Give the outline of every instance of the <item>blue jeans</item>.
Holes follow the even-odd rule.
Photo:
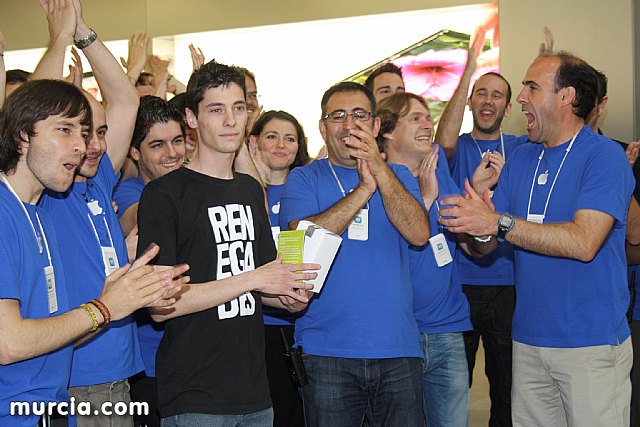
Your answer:
[[[438,334],[420,333],[420,340],[424,355],[422,366],[423,395],[425,415],[428,427],[468,427],[469,423],[468,413],[469,387],[468,369],[463,334],[459,333],[442,333]]]
[[[420,358],[354,359],[320,356],[305,354],[303,357],[309,381],[309,384],[302,388],[306,427],[320,427],[360,426],[365,416],[370,427],[386,426],[410,427],[423,425],[423,415],[421,402],[422,386],[420,379]]]
[[[243,415],[220,415],[196,413],[187,413],[161,419],[161,427],[256,427],[272,427],[273,423],[273,410],[270,408],[265,410]]]

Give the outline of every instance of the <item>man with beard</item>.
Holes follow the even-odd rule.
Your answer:
[[[0,366],[0,425],[35,426],[39,416],[23,407],[14,414],[11,402],[33,403],[64,402],[57,407],[61,412],[69,410],[67,389],[72,360],[72,341],[89,338],[100,328],[108,328],[109,319],[115,323],[137,309],[178,291],[179,287],[171,285],[172,291],[165,289],[167,278],[185,271],[183,266],[170,273],[153,273],[152,267],[141,267],[157,253],[156,247],[130,268],[123,268],[111,276],[81,304],[72,310],[55,231],[49,216],[36,204],[43,190],[64,191],[71,185],[76,167],[80,164],[92,123],[89,103],[78,89],[63,81],[42,80],[26,83],[11,96],[2,115],[0,138],[0,236],[0,269],[3,279],[0,284]]]
[[[129,261],[124,237],[116,215],[111,205],[112,192],[117,182],[117,174],[127,154],[135,121],[139,99],[134,87],[116,60],[84,21],[79,0],[66,1],[63,13],[65,31],[73,35],[76,47],[82,50],[91,65],[105,102],[105,108],[89,94],[84,93],[91,105],[94,127],[88,139],[86,154],[78,169],[72,187],[66,192],[46,191],[39,203],[50,215],[59,238],[60,250],[69,292],[69,299],[72,306],[89,299],[99,291],[106,277]],[[89,401],[95,408],[106,402],[130,402],[127,378],[144,369],[133,316],[128,316],[117,322],[113,322],[92,340],[75,348],[68,392],[79,401]],[[67,41],[60,45],[50,45],[49,52],[51,60],[33,73],[40,77],[60,78]],[[131,415],[115,416],[98,415],[77,418],[80,426],[95,422],[128,427],[132,421]],[[51,15],[52,1],[44,5],[46,14]]]
[[[515,303],[513,248],[509,245],[503,245],[493,253],[485,258],[474,258],[460,250],[456,259],[465,293],[469,302],[473,330],[465,333],[465,343],[471,383],[479,341],[481,336],[485,353],[486,372],[490,386],[491,410],[490,426],[510,426],[511,352],[511,325]],[[511,110],[511,87],[504,77],[496,73],[488,73],[478,78],[467,101],[468,88],[484,41],[484,33],[479,33],[469,50],[466,66],[459,85],[444,111],[441,118],[435,141],[441,145],[449,162],[452,177],[460,188],[464,188],[465,179],[471,181],[472,174],[485,156],[489,156],[489,163],[503,164],[516,147],[526,142],[528,138],[505,135],[501,132],[501,123]],[[466,102],[469,106],[473,116],[473,127],[472,132],[458,136],[460,130]]]
[[[388,62],[375,69],[367,78],[364,84],[373,94],[377,102],[381,101],[384,98],[399,92],[405,92],[405,87],[401,69],[391,62]]]

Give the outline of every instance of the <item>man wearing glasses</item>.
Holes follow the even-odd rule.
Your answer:
[[[281,227],[295,228],[300,220],[307,219],[343,237],[343,241],[321,292],[312,299],[306,313],[296,321],[296,345],[302,346],[309,384],[302,388],[307,426],[359,426],[365,416],[371,425],[400,426],[422,425],[420,351],[417,326],[412,314],[413,304],[408,261],[409,244],[423,246],[429,239],[429,223],[420,199],[419,186],[406,167],[385,164],[374,140],[381,126],[375,114],[375,100],[370,90],[356,83],[342,82],[329,89],[321,100],[322,116],[318,126],[328,148],[329,157],[292,171],[283,192],[280,215]]]

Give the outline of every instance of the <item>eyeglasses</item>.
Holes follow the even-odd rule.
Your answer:
[[[328,120],[334,123],[342,123],[346,122],[348,117],[352,116],[355,121],[366,122],[371,118],[373,114],[369,112],[362,110],[357,110],[352,113],[347,113],[344,111],[338,110],[330,113],[323,117],[323,120]]]

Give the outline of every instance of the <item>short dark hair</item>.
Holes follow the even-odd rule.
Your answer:
[[[221,86],[228,87],[232,84],[238,85],[243,90],[243,96],[246,96],[246,90],[243,73],[234,67],[218,63],[212,60],[193,73],[190,78],[187,87],[187,94],[186,107],[190,109],[197,118],[198,114],[198,106],[203,99],[206,91],[211,88],[216,88]]]
[[[392,73],[398,75],[402,79],[403,77],[402,72],[400,67],[391,62],[387,62],[373,70],[371,74],[367,78],[364,84],[369,90],[373,92],[374,88],[374,82],[375,78],[384,73]]]
[[[471,93],[473,97],[473,95],[477,81],[482,77],[487,76],[495,76],[499,78],[506,84],[507,88],[506,94],[505,95],[507,103],[508,104],[511,102],[512,92],[511,86],[506,78],[500,74],[495,72],[489,72],[482,75],[475,80]]]
[[[598,88],[596,100],[596,103],[599,104],[603,101],[603,99],[607,94],[608,79],[604,73],[598,70],[594,69],[597,78]]]
[[[68,118],[81,117],[81,125],[92,128],[92,115],[91,106],[82,91],[73,85],[60,80],[44,80],[28,81],[22,85],[8,97],[3,109],[0,113],[0,171],[7,173],[12,172],[16,167],[22,154],[21,143],[25,142],[25,136],[30,139],[36,135],[35,128],[36,123],[44,120],[51,116],[59,115]]]
[[[249,135],[258,136],[262,133],[265,126],[271,121],[276,119],[286,121],[292,124],[296,130],[298,142],[298,149],[294,161],[290,166],[290,170],[297,167],[306,165],[309,161],[309,157],[307,147],[307,140],[302,126],[294,116],[284,111],[271,110],[261,115],[254,125]]]
[[[31,73],[21,69],[12,69],[6,71],[6,84],[16,84],[23,83],[27,82],[29,77],[30,77]]]
[[[233,68],[235,68],[243,73],[243,75],[244,75],[250,78],[257,87],[257,85],[255,75],[255,74],[246,68],[240,66],[236,66]]]
[[[377,108],[377,114],[380,119],[380,130],[376,139],[380,152],[386,152],[389,143],[383,135],[393,132],[397,125],[399,119],[409,113],[411,106],[411,101],[416,100],[429,111],[428,105],[424,98],[416,94],[405,92],[399,92],[381,100]]]
[[[134,148],[139,149],[142,142],[147,136],[152,126],[157,123],[167,123],[171,121],[176,121],[180,126],[181,132],[184,137],[185,131],[185,126],[182,114],[173,106],[168,102],[161,98],[149,95],[140,98],[140,103],[137,115],[131,144]]]
[[[152,85],[152,80],[154,76],[152,73],[146,72],[141,72],[135,84],[136,87],[146,85]]]
[[[182,93],[175,95],[172,99],[168,101],[170,105],[171,105],[180,112],[185,120],[186,120],[186,115],[185,111],[186,103],[186,92],[182,92]]]
[[[336,84],[327,90],[324,94],[321,100],[321,117],[325,117],[327,113],[326,108],[329,100],[335,93],[354,92],[360,92],[364,93],[370,102],[371,111],[375,116],[376,108],[376,101],[372,92],[364,85],[357,83],[348,81],[344,81]]]
[[[593,67],[583,60],[567,52],[558,52],[551,54],[542,56],[542,58],[547,57],[558,57],[561,63],[556,73],[554,92],[557,92],[562,89],[568,87],[573,87],[576,93],[576,97],[572,105],[573,114],[585,120],[591,112],[595,106],[599,88],[597,75]]]

